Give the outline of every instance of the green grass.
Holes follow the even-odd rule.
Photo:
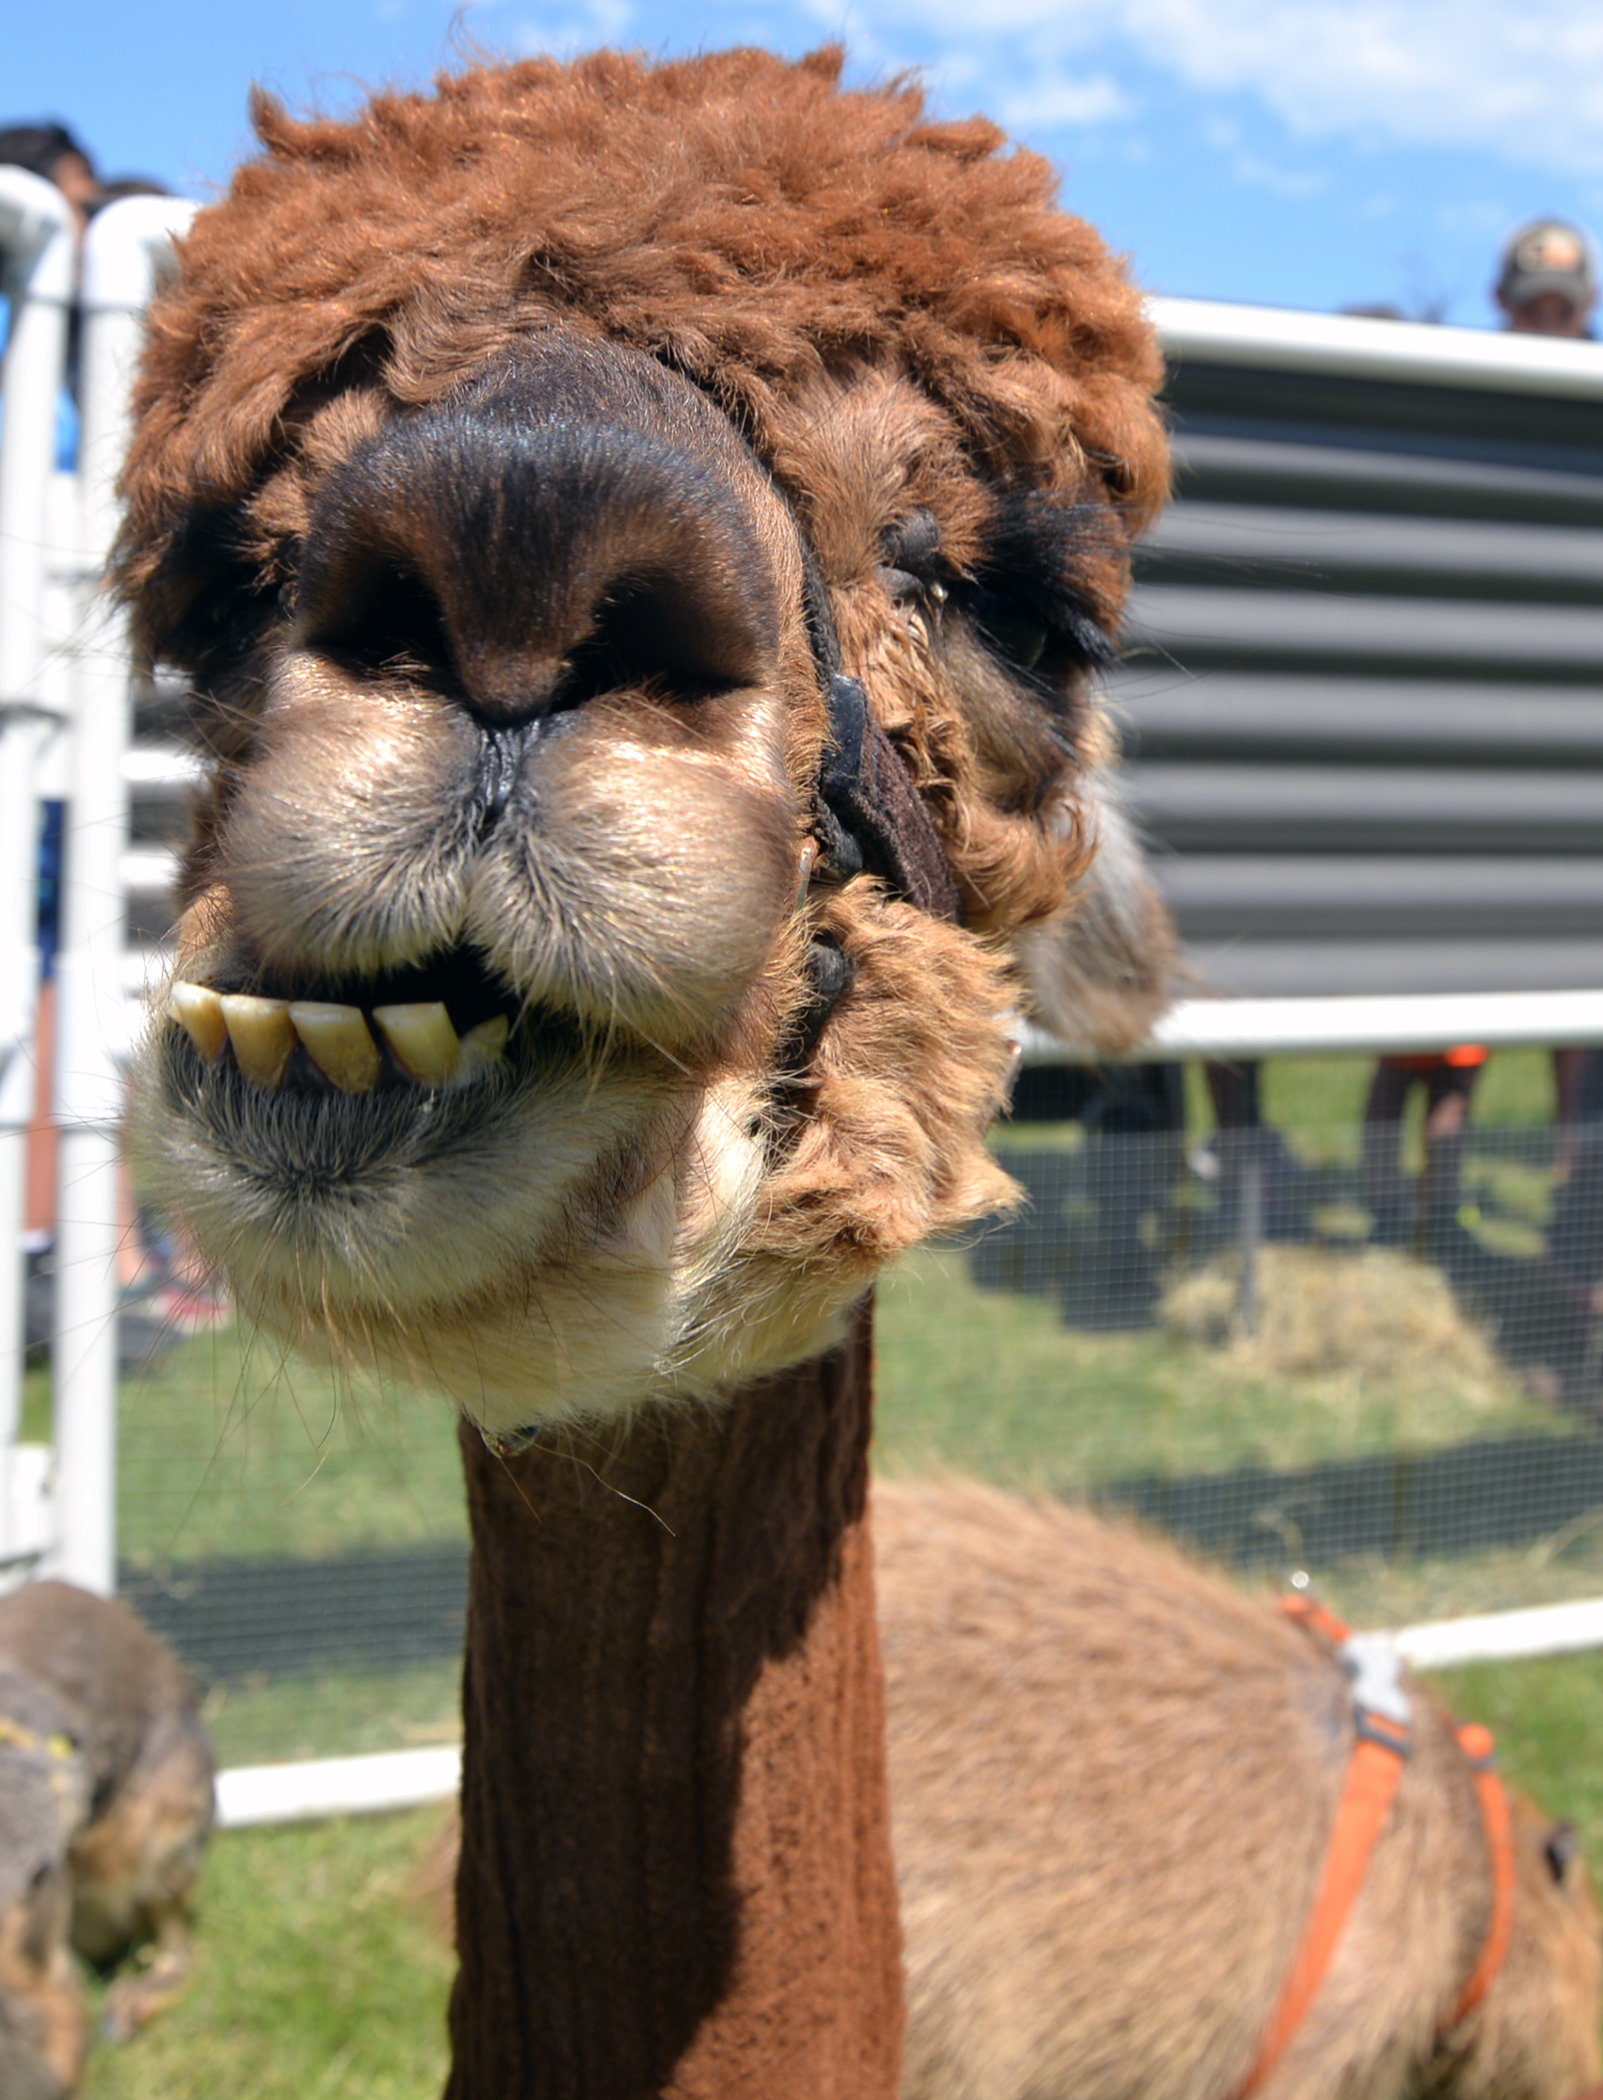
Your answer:
[[[1603,1595],[1603,1529],[1587,1526],[1562,1530],[1527,1546],[1431,1559],[1356,1558],[1327,1566],[1310,1565],[1318,1589],[1342,1617],[1358,1625],[1396,1627],[1432,1620],[1569,1601],[1576,1598]]]
[[[975,1290],[956,1251],[921,1251],[888,1279],[881,1297],[881,1445],[886,1463],[901,1469],[935,1460],[1069,1483],[1155,1469],[1179,1472],[1243,1463],[1306,1464],[1400,1442],[1423,1444],[1537,1424],[1539,1413],[1511,1380],[1489,1415],[1440,1391],[1389,1391],[1372,1379],[1340,1392],[1306,1379],[1254,1376],[1217,1347],[1168,1332],[1100,1336],[1066,1329],[1053,1302]],[[302,1557],[464,1536],[462,1493],[450,1410],[410,1392],[345,1389],[327,1371],[286,1359],[276,1345],[229,1330],[193,1338],[124,1386],[120,1415],[119,1551],[142,1566],[225,1555]],[[1370,1059],[1276,1059],[1264,1068],[1265,1111],[1307,1157],[1354,1157]],[[1551,1112],[1550,1060],[1534,1051],[1498,1053],[1481,1076],[1475,1117],[1490,1128],[1541,1124]],[[1541,1169],[1503,1158],[1472,1161],[1470,1178],[1487,1214],[1486,1230],[1534,1237],[1544,1220],[1549,1178]],[[1079,1144],[1078,1127],[1001,1126],[999,1147]],[[38,1371],[29,1377],[28,1433],[46,1434],[47,1385]],[[1194,1131],[1207,1129],[1200,1067],[1190,1067]]]
[[[387,1751],[455,1741],[460,1733],[460,1664],[455,1658],[402,1671],[326,1673],[318,1676],[253,1679],[214,1685],[204,1695],[203,1710],[220,1766]]]
[[[1357,1377],[1268,1378],[1244,1374],[1228,1352],[1162,1328],[1127,1334],[1082,1333],[1066,1327],[1054,1301],[979,1290],[968,1279],[966,1257],[956,1249],[917,1250],[884,1281],[878,1299],[878,1461],[894,1472],[924,1471],[934,1464],[968,1467],[1002,1480],[1031,1480],[1061,1488],[1151,1471],[1177,1475],[1247,1464],[1305,1466],[1399,1446],[1424,1450],[1471,1436],[1550,1431],[1558,1426],[1551,1411],[1528,1397],[1511,1377],[1491,1394]]]
[[[1288,1135],[1297,1151],[1310,1161],[1356,1162],[1367,1094],[1376,1064],[1372,1057],[1312,1056],[1265,1060],[1262,1069],[1260,1100],[1265,1121]],[[1480,1070],[1472,1099],[1472,1121],[1483,1129],[1499,1131],[1539,1129],[1551,1126],[1555,1107],[1551,1052],[1521,1048],[1495,1051]],[[1186,1067],[1187,1120],[1190,1131],[1199,1138],[1213,1131],[1215,1120],[1202,1065],[1194,1063]],[[1416,1087],[1410,1096],[1407,1120],[1411,1150],[1416,1153],[1423,1114],[1423,1089]]]
[[[1374,1059],[1349,1057],[1285,1058],[1265,1062],[1261,1084],[1264,1120],[1292,1134],[1328,1132],[1345,1127],[1356,1140],[1375,1063]],[[1497,1050],[1480,1070],[1472,1099],[1472,1120],[1484,1127],[1506,1129],[1551,1125],[1555,1107],[1550,1052],[1538,1049]],[[1205,1130],[1213,1124],[1200,1067],[1192,1066],[1188,1097],[1193,1127]],[[1410,1117],[1416,1123],[1421,1115],[1423,1089],[1416,1087],[1410,1099]]]
[[[119,1407],[119,1553],[142,1565],[228,1556],[308,1557],[466,1535],[454,1412],[442,1402],[399,1390],[363,1390],[287,1355],[275,1344],[232,1327],[186,1340],[158,1362],[124,1382]]]
[[[420,1859],[441,1821],[440,1809],[221,1835],[212,1844],[201,1892],[196,1970],[187,1993],[128,2045],[93,2049],[83,2100],[426,2100],[440,2093],[446,2069],[444,2009],[454,1962],[412,1886]]]
[[[1501,1764],[1509,1779],[1533,1796],[1550,1814],[1575,1822],[1594,1877],[1603,1869],[1603,1762],[1596,1753],[1603,1738],[1603,1652],[1518,1661],[1474,1664],[1433,1674],[1432,1680],[1455,1713],[1489,1725],[1497,1739]]]
[[[1468,1436],[1556,1427],[1554,1416],[1510,1381],[1491,1396],[1377,1380],[1251,1376],[1224,1350],[1164,1328],[1129,1334],[1088,1334],[1065,1327],[1055,1301],[976,1289],[958,1249],[920,1249],[885,1279],[879,1309],[880,1453],[896,1471],[940,1462],[1066,1485],[1152,1470],[1184,1473],[1246,1463],[1300,1466],[1403,1444],[1422,1449]],[[343,1396],[331,1377],[231,1331],[195,1338],[125,1384],[120,1408],[120,1553],[142,1565],[230,1556],[303,1557],[466,1536],[454,1425],[444,1405],[410,1395]]]

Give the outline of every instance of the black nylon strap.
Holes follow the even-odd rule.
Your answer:
[[[890,889],[930,915],[956,922],[960,916],[959,892],[930,813],[893,744],[872,714],[861,682],[836,669],[825,674],[832,742],[820,772],[819,799],[836,832],[823,840],[827,853],[843,875],[865,870],[880,877]]]

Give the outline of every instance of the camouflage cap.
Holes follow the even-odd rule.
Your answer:
[[[1520,308],[1544,293],[1555,292],[1565,296],[1577,311],[1589,305],[1597,294],[1599,279],[1597,248],[1586,230],[1557,219],[1538,219],[1517,229],[1504,244],[1496,289],[1505,307]]]

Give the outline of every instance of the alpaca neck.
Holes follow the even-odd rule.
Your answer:
[[[883,1699],[865,1511],[872,1353],[866,1312],[841,1350],[742,1390],[726,1409],[650,1411],[580,1462],[540,1446],[507,1462],[463,1431],[473,1537],[465,1706],[463,1841],[456,1902],[461,1966],[450,2011],[454,2060],[447,2100],[751,2100],[893,2100],[902,2040],[900,1952],[885,1784]]]

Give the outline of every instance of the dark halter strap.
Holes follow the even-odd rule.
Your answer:
[[[932,818],[898,751],[872,714],[862,682],[844,671],[838,635],[814,549],[796,520],[803,565],[805,614],[814,661],[828,710],[829,735],[816,788],[814,818],[821,870],[842,881],[865,872],[878,877],[892,893],[935,917],[958,923],[962,914],[959,893]],[[833,1012],[854,981],[851,959],[832,940],[815,938],[808,943],[810,992],[779,1051],[781,1067],[793,1074],[804,1073]],[[489,1448],[509,1457],[529,1448],[541,1435],[540,1423],[505,1432],[481,1431]],[[804,862],[800,906],[814,862]]]
[[[933,916],[957,922],[962,912],[957,886],[932,818],[897,749],[871,712],[862,682],[844,671],[839,641],[825,587],[811,545],[801,533],[807,625],[828,711],[830,737],[817,786],[817,819],[820,848],[832,872],[843,879],[863,871],[878,877],[891,892]]]

